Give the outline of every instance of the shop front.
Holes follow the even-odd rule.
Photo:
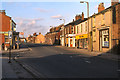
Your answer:
[[[66,35],[66,41],[67,47],[75,47],[75,34],[70,34]]]
[[[78,35],[74,38],[76,38],[76,46],[77,48],[86,49],[88,48],[88,41],[87,34],[81,34],[83,35]]]

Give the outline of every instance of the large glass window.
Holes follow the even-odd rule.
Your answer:
[[[103,30],[102,33],[102,47],[109,47],[109,30],[107,29],[108,30]]]

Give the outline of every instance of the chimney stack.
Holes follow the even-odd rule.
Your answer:
[[[84,13],[82,11],[82,20],[84,20]]]
[[[73,21],[74,23],[74,18]]]
[[[81,15],[76,15],[75,17],[75,21],[82,18]]]
[[[105,3],[100,3],[98,7],[98,13],[104,10],[105,9],[104,4]]]
[[[42,32],[39,32],[39,36],[41,33]]]
[[[0,14],[1,13],[5,15],[6,14],[5,10],[0,10]]]
[[[115,5],[115,4],[119,3],[119,0],[111,0],[111,6]]]

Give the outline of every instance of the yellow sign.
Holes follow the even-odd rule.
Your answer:
[[[68,44],[68,38],[66,38],[66,44]]]
[[[8,36],[8,33],[3,34],[7,36]]]
[[[88,34],[84,34],[82,35],[78,35],[77,34],[76,39],[83,39],[88,37]]]

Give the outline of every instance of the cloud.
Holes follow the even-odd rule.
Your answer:
[[[51,10],[40,8],[34,8],[34,10],[44,13],[49,12],[53,12],[53,10]]]
[[[98,5],[97,5],[93,8],[98,9]]]
[[[41,21],[45,20],[42,18],[37,18],[31,19],[18,17],[14,17],[14,19],[17,24],[17,29],[15,29],[19,32],[23,32],[23,30],[26,38],[29,34],[35,33],[33,32],[38,32],[39,34],[39,32],[43,33],[47,32],[47,27],[43,26],[42,22]]]
[[[16,17],[12,17],[15,19],[21,21],[21,20],[24,21],[33,21],[33,20],[38,21],[45,20],[42,18],[33,18],[35,19],[29,18],[31,19],[26,18]]]
[[[51,16],[52,19],[57,19],[62,18],[62,15],[57,15],[55,16]]]

